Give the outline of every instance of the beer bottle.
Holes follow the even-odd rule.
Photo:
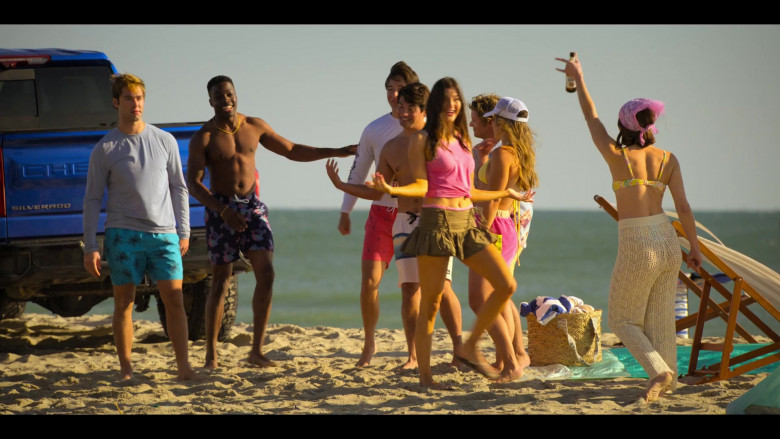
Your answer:
[[[576,91],[576,84],[575,79],[567,75],[566,78],[566,86],[565,88],[567,92],[572,93]],[[570,52],[570,56],[569,61],[573,61],[575,58],[575,52]]]

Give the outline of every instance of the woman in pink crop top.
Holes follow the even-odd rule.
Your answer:
[[[498,250],[491,245],[492,239],[488,231],[477,226],[474,219],[472,201],[483,201],[509,197],[524,201],[533,201],[533,192],[521,195],[516,190],[490,191],[475,190],[473,184],[473,161],[466,117],[459,84],[452,78],[439,79],[433,87],[426,108],[427,121],[424,129],[412,136],[410,142],[409,163],[416,182],[400,187],[390,187],[379,172],[368,185],[394,196],[423,197],[423,207],[419,225],[406,240],[403,251],[417,256],[420,277],[421,301],[415,336],[421,387],[440,389],[448,387],[434,381],[430,366],[431,338],[444,284],[448,258],[453,255],[488,279],[495,290],[478,314],[470,336],[455,353],[456,359],[492,380],[502,378],[497,370],[488,364],[476,347],[481,335],[494,320],[516,288],[516,284]]]
[[[616,139],[611,138],[597,115],[595,106],[585,86],[581,65],[576,55],[573,60],[555,58],[566,63],[565,69],[556,69],[575,79],[579,102],[594,143],[608,165],[614,182],[618,215],[619,247],[610,285],[608,312],[608,324],[650,377],[643,399],[648,402],[656,400],[662,393],[676,388],[677,381],[674,306],[677,273],[681,263],[681,252],[675,231],[665,214],[661,204],[665,187],[669,187],[679,218],[691,245],[686,265],[698,272],[702,259],[697,240],[693,214],[686,198],[679,163],[674,155],[665,152],[655,146],[656,120],[664,111],[663,103],[646,99],[632,99],[620,109],[618,124],[620,132]]]

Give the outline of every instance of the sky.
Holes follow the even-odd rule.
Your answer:
[[[695,210],[780,211],[780,137],[775,119],[780,98],[780,25],[118,25],[0,25],[0,46],[7,48],[57,48],[98,50],[106,53],[120,72],[134,73],[145,80],[147,91],[144,119],[149,123],[202,122],[213,116],[206,90],[206,82],[215,75],[230,75],[237,89],[239,113],[262,118],[289,141],[319,147],[338,147],[357,143],[365,125],[389,111],[383,84],[392,64],[404,59],[430,88],[441,77],[452,76],[460,83],[466,103],[477,94],[489,92],[520,99],[529,107],[529,125],[536,134],[537,170],[540,182],[534,208],[548,210],[597,210],[593,197],[596,193],[614,202],[609,170],[591,140],[575,95],[564,91],[565,76],[554,68],[564,66],[554,59],[576,51],[583,67],[585,80],[599,114],[611,135],[617,135],[617,112],[624,102],[640,96],[665,102],[667,113],[658,120],[657,147],[672,151],[680,161],[689,204]],[[328,181],[324,161],[295,163],[260,147],[256,159],[261,181],[261,198],[271,209],[340,209],[342,195]],[[353,158],[338,159],[342,177],[345,181]],[[675,209],[670,195],[665,196],[664,209]],[[367,209],[371,203],[361,199],[356,208]]]

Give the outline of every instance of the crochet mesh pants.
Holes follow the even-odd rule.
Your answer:
[[[611,329],[652,379],[664,372],[672,372],[674,378],[672,389],[677,388],[676,341],[674,306],[677,274],[681,263],[681,252],[675,231],[665,214],[618,221],[619,249],[610,284],[608,322]]]

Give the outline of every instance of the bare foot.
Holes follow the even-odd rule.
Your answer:
[[[456,390],[454,387],[436,382],[432,381],[428,383],[423,383],[421,380],[420,385],[420,389],[424,391],[431,390],[448,391],[452,391]]]
[[[183,370],[179,370],[177,377],[177,381],[200,381],[204,379],[204,378],[194,372],[191,368],[187,367],[187,368]]]
[[[530,357],[525,350],[516,350],[516,359],[521,369],[523,369],[529,366],[530,366]]]
[[[364,345],[363,350],[359,359],[355,366],[359,368],[370,365],[370,362],[373,356],[376,352],[376,347],[373,342],[369,343],[368,339]]]
[[[502,383],[507,383],[513,381],[522,377],[523,373],[523,368],[518,367],[518,368],[511,370],[507,368],[502,370],[500,375],[501,375],[497,382]]]
[[[671,372],[666,372],[659,375],[650,381],[645,397],[646,402],[649,403],[654,402],[665,389],[670,386],[673,380],[673,376]]]
[[[273,367],[277,366],[277,363],[269,359],[262,354],[256,353],[252,352],[254,353],[250,353],[249,357],[247,358],[247,362],[251,364],[262,368],[267,367]]]
[[[479,373],[490,380],[498,380],[501,376],[499,371],[490,365],[479,352],[474,352],[469,356],[463,351],[454,355],[465,365]]]
[[[411,357],[407,362],[398,368],[399,372],[410,371],[417,369],[418,365],[416,358],[412,359]]]
[[[124,366],[120,365],[120,381],[126,381],[132,379],[133,375],[133,373],[132,366]]]
[[[218,363],[216,357],[217,356],[212,356],[208,354],[207,353],[205,360],[204,368],[215,369],[218,367]]]

